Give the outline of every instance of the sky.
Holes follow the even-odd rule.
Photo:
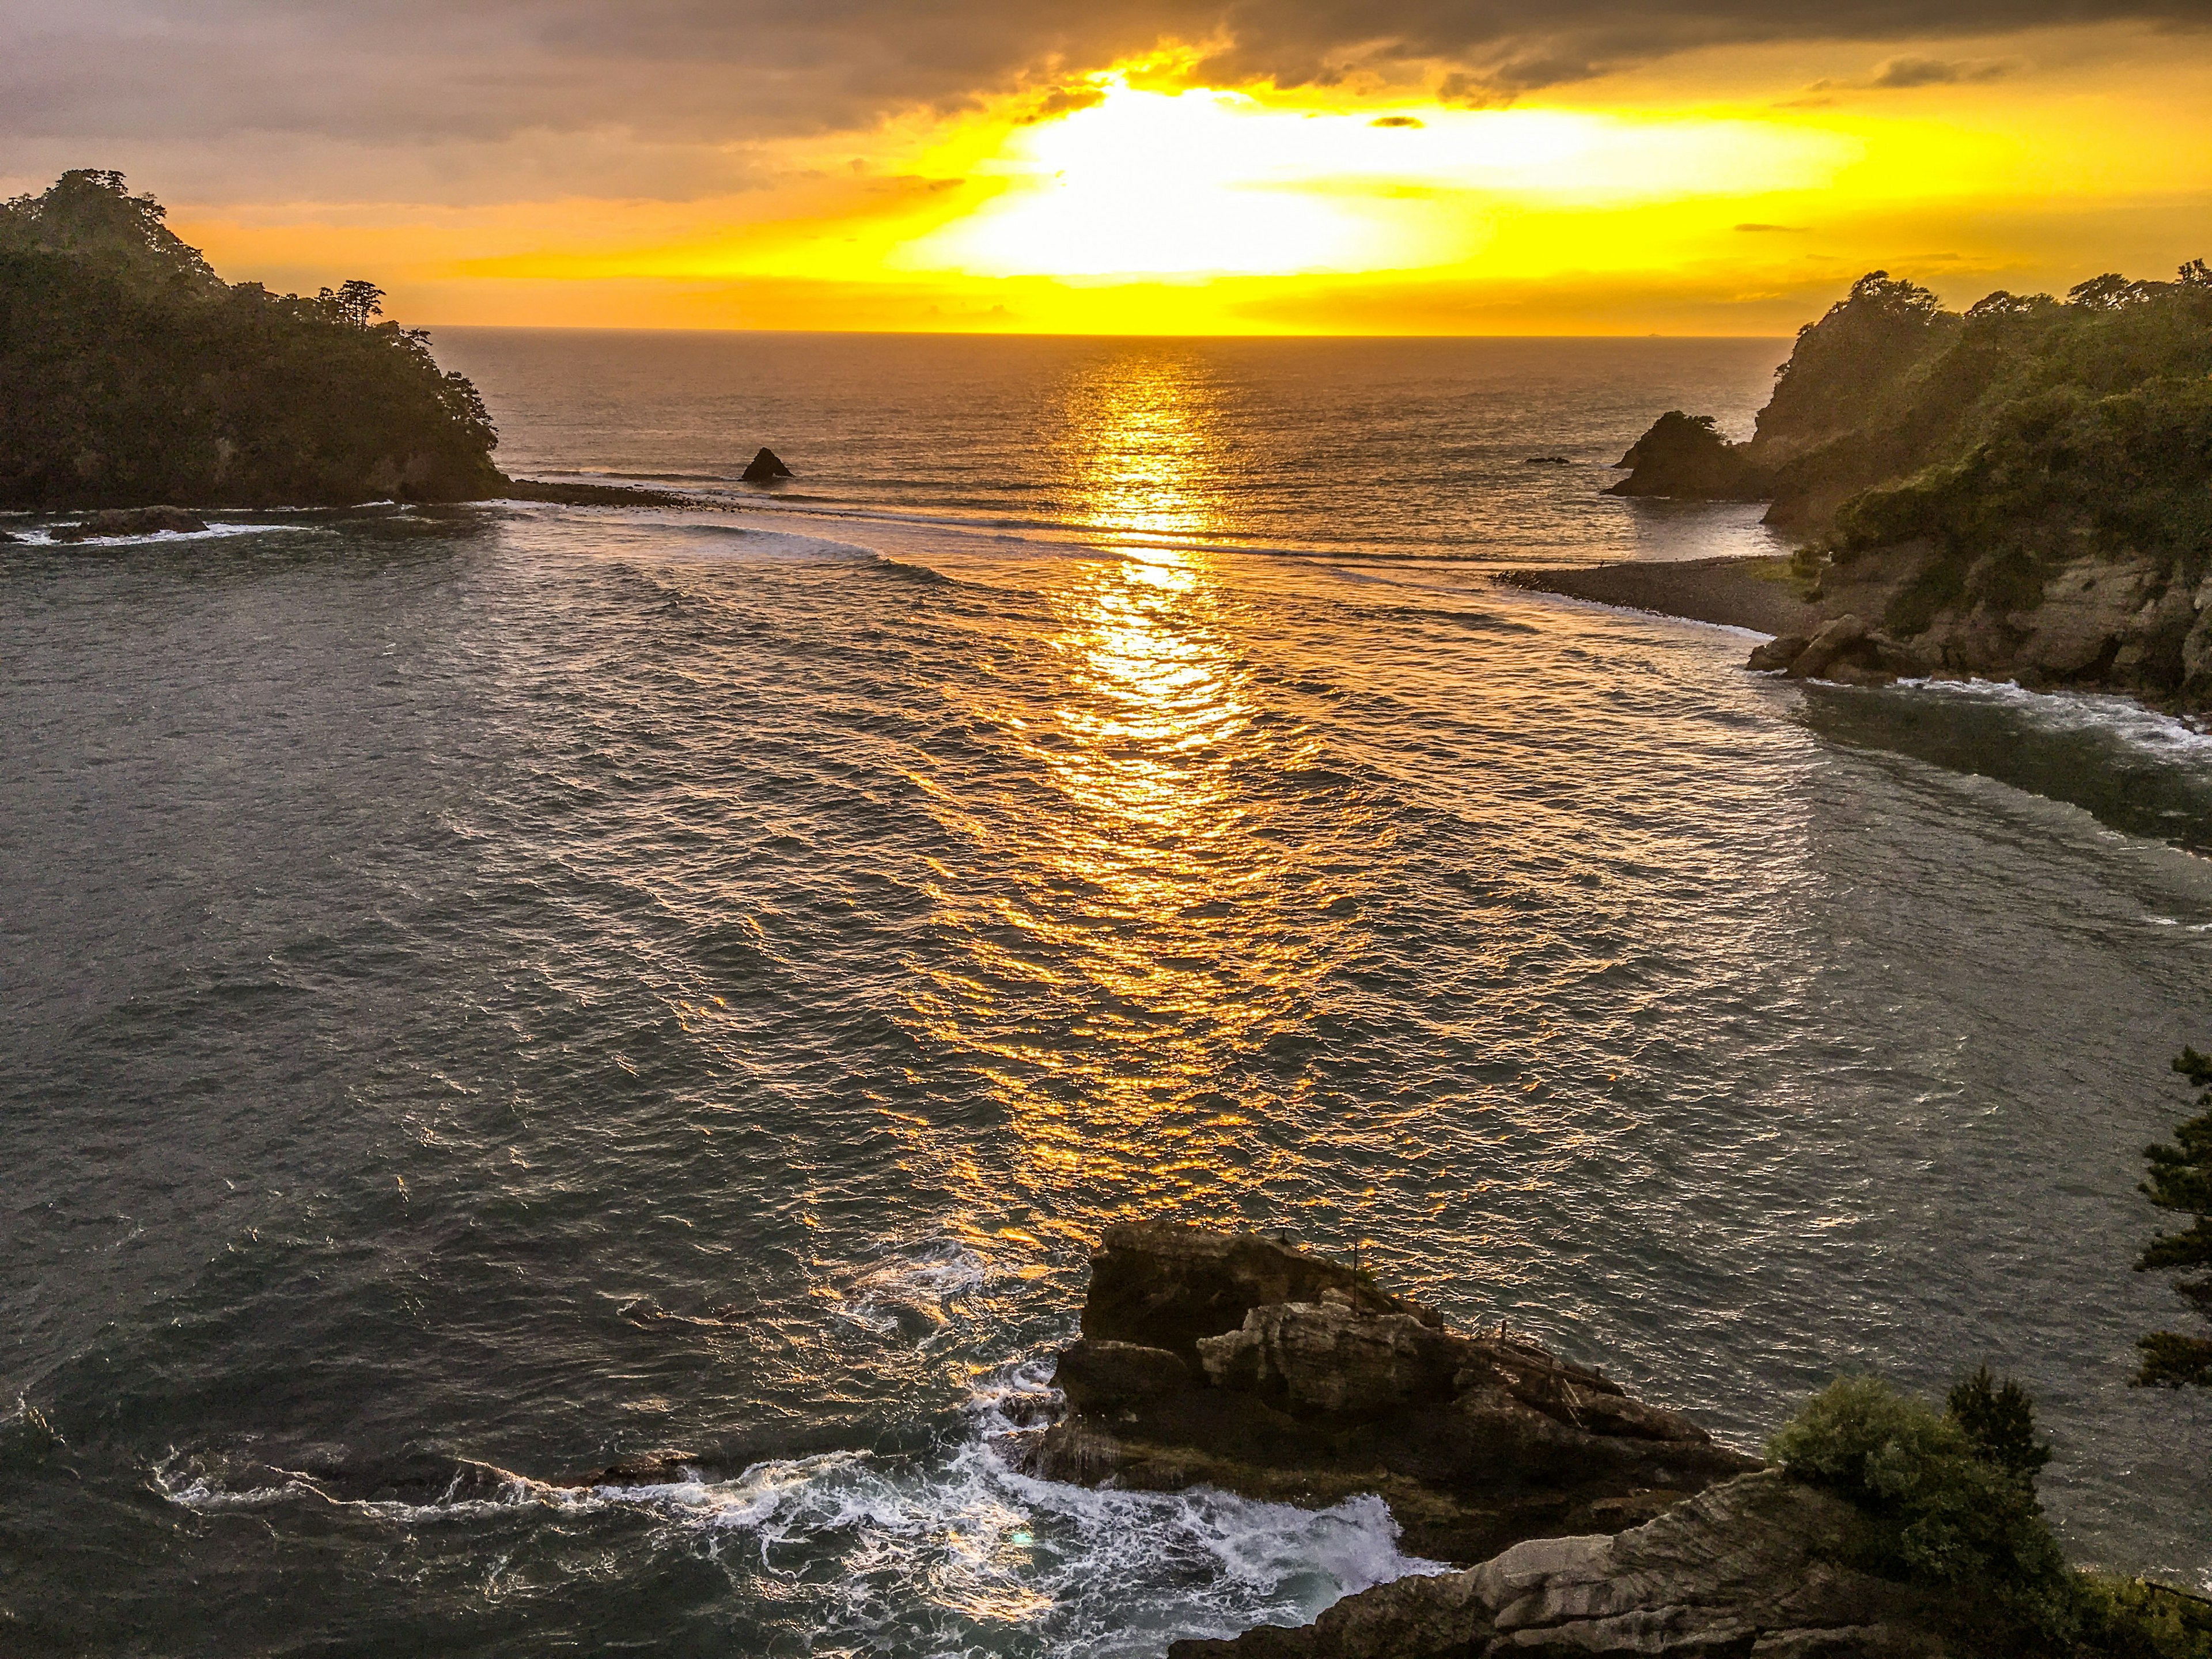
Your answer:
[[[2106,270],[2154,277],[2212,250],[2212,0],[10,0],[0,12],[0,192],[34,191],[70,166],[121,168],[228,277],[300,292],[367,276],[408,322],[626,327],[946,330],[1124,333],[1784,334],[1815,315],[1869,269],[1915,278],[1960,306],[1995,289],[2057,292]]]

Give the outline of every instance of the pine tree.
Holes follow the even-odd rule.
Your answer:
[[[2136,1271],[2212,1268],[2212,1057],[2185,1047],[2172,1066],[2199,1091],[2197,1115],[2177,1126],[2173,1144],[2154,1145],[2144,1149],[2151,1176],[2139,1188],[2159,1207],[2193,1218],[2191,1227],[2154,1237],[2141,1254]],[[2143,1357],[2138,1386],[2212,1386],[2212,1339],[2156,1331],[2137,1341]],[[2209,1320],[2212,1320],[2212,1275],[2177,1279],[2174,1288]]]

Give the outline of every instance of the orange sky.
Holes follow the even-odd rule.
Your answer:
[[[2212,245],[2212,44],[2140,22],[1903,41],[1767,41],[1697,46],[1510,94],[1458,86],[1447,65],[1414,63],[1286,86],[1228,76],[1199,48],[1164,48],[1072,72],[1060,64],[957,97],[882,98],[845,125],[786,121],[716,132],[710,106],[673,137],[611,118],[566,132],[512,116],[503,131],[301,138],[295,165],[229,143],[219,129],[167,143],[78,140],[66,165],[123,165],[228,276],[301,290],[363,275],[387,287],[394,315],[433,324],[1138,332],[1786,333],[1876,265],[1924,281],[1957,304],[1997,287],[2058,290],[2105,269],[2157,276]]]

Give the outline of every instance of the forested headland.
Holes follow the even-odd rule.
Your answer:
[[[425,333],[380,319],[381,290],[361,280],[306,298],[225,281],[164,222],[164,208],[149,195],[131,195],[119,173],[77,169],[40,193],[0,203],[0,507],[78,509],[166,503],[210,507],[342,504],[377,498],[439,502],[499,495],[507,483],[489,459],[497,434],[471,382],[438,368]]]

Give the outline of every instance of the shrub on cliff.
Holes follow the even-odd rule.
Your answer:
[[[2033,1482],[2041,1460],[2023,1395],[2000,1408],[1990,1407],[1986,1374],[1954,1393],[1953,1412],[1942,1415],[1874,1378],[1843,1378],[1817,1396],[1769,1443],[1768,1456],[1792,1477],[1829,1490],[1853,1503],[1869,1520],[1863,1567],[1955,1594],[1989,1622],[1978,1633],[2000,1650],[2066,1652],[2080,1623],[2075,1581],[2043,1516]]]
[[[423,333],[377,320],[381,292],[362,282],[308,300],[225,283],[163,222],[163,208],[150,197],[130,195],[119,173],[88,170],[69,173],[42,194],[0,204],[0,505],[87,507],[164,502],[203,505],[340,503],[379,497],[452,501],[489,494],[502,483],[489,456],[496,435],[472,385],[438,368]]]
[[[2192,1218],[2192,1226],[2154,1237],[2136,1262],[2136,1271],[2212,1268],[2212,1058],[2186,1047],[2172,1067],[2199,1090],[2198,1114],[2177,1126],[2173,1144],[2152,1145],[2144,1151],[2152,1174],[2141,1190],[2159,1207]],[[2137,1344],[2143,1356],[2137,1384],[2173,1387],[2212,1385],[2212,1339],[2160,1331],[2142,1337]],[[2203,1315],[2212,1318],[2212,1275],[2177,1280],[2175,1289]]]
[[[2145,1581],[2073,1571],[2064,1561],[2036,1498],[2035,1479],[2051,1454],[2035,1435],[2032,1401],[2014,1382],[1996,1382],[1984,1367],[1951,1389],[1942,1414],[1870,1377],[1841,1379],[1815,1398],[1768,1443],[1768,1456],[1790,1477],[1832,1491],[1856,1506],[1867,1522],[1856,1565],[1942,1593],[1956,1611],[1955,1638],[1967,1650],[2028,1659],[2212,1659],[2212,1604]]]

